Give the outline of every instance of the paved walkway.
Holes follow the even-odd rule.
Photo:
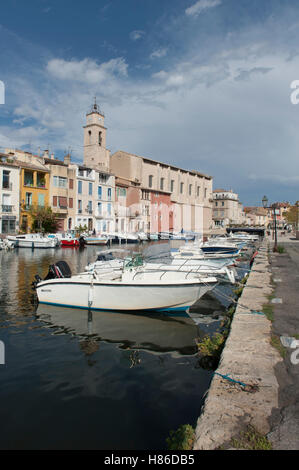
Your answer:
[[[278,236],[278,245],[282,245],[285,249],[285,253],[281,254],[270,253],[272,278],[275,284],[274,298],[281,299],[281,303],[274,303],[274,321],[272,325],[273,333],[279,338],[282,336],[294,337],[295,335],[299,340],[299,240],[295,240],[294,235]],[[291,354],[297,349],[285,348],[285,358],[275,366],[275,374],[279,385],[278,398],[278,408],[273,411],[270,420],[271,433],[268,436],[272,443],[274,449],[281,450],[299,450],[299,364],[292,363]],[[269,238],[272,249],[273,245],[272,238]],[[297,357],[299,360],[299,351]]]

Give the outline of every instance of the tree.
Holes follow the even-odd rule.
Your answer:
[[[32,224],[31,229],[32,232],[39,232],[54,233],[57,231],[58,225],[57,221],[56,216],[52,211],[51,207],[47,206],[32,206],[29,212],[31,216],[32,220]]]
[[[290,206],[289,210],[285,212],[282,214],[283,218],[287,221],[288,224],[297,225],[298,223],[298,216],[299,204],[298,206],[296,202],[296,205]]]

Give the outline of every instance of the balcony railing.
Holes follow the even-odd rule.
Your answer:
[[[13,207],[12,205],[3,205],[2,203],[2,212],[7,213],[12,213]]]

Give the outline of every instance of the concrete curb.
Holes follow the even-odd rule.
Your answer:
[[[264,241],[256,258],[245,287],[239,300],[218,368],[216,372],[223,375],[228,375],[233,379],[249,385],[248,391],[238,384],[229,381],[217,375],[213,377],[203,410],[197,422],[195,437],[194,450],[213,450],[229,444],[232,438],[245,430],[246,426],[251,425],[262,434],[267,434],[270,429],[268,420],[273,408],[278,408],[278,384],[274,370],[275,365],[282,360],[278,352],[270,345],[271,333],[271,323],[264,315],[249,313],[251,309],[260,313],[264,304],[268,302],[267,296],[272,293],[271,278],[267,253],[267,242]]]

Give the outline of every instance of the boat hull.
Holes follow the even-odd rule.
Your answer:
[[[57,244],[56,240],[52,239],[31,239],[12,237],[6,237],[9,241],[13,242],[16,248],[29,248],[33,249],[40,248],[54,248],[58,245]]]
[[[89,238],[84,238],[84,241],[86,245],[107,245],[108,241],[108,239]]]
[[[60,243],[62,247],[79,247],[80,245],[79,240],[75,239],[71,240],[65,239],[61,239],[61,241]]]
[[[58,279],[43,281],[36,287],[38,299],[40,303],[57,305],[66,307],[112,311],[187,311],[190,306],[203,295],[214,287],[214,283],[206,284],[192,280],[181,283],[160,283],[160,285],[142,282],[140,283],[128,284],[124,282],[103,282],[94,281],[88,280]]]

